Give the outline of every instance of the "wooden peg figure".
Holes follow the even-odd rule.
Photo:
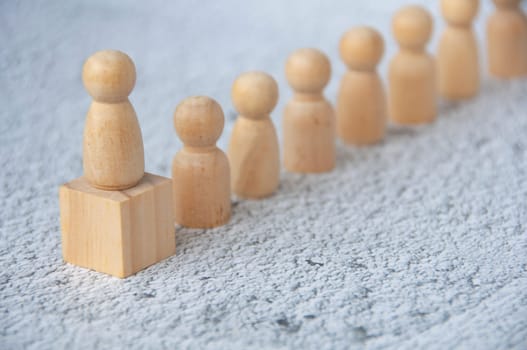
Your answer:
[[[340,138],[348,144],[367,145],[379,142],[384,138],[386,123],[386,100],[383,84],[376,70],[378,64],[384,52],[384,42],[381,35],[374,29],[369,27],[356,27],[344,34],[340,42],[340,56],[348,68],[341,82],[337,103],[337,131]]]
[[[285,107],[283,118],[283,159],[285,168],[289,171],[303,173],[317,173],[331,171],[335,165],[335,118],[333,108],[323,95],[323,89],[328,83],[331,73],[331,66],[328,58],[320,50],[307,48],[297,50],[288,57],[285,70],[287,79],[294,91],[294,97]]]
[[[477,14],[479,5],[479,0],[441,0],[441,7],[442,13],[447,23],[447,27],[441,37],[437,56],[438,78],[438,86],[439,94],[446,99],[451,100],[459,100],[469,98],[475,96],[479,90],[480,80],[478,53],[478,47],[475,35],[472,28],[472,22]]]
[[[221,135],[224,125],[224,114],[219,104],[213,99],[203,96],[197,96],[185,99],[178,105],[174,114],[174,127],[184,145],[183,149],[174,156],[172,169],[175,218],[176,222],[184,226],[194,228],[209,228],[223,225],[229,221],[231,213],[230,188],[230,171],[227,157],[215,144]]]
[[[128,98],[135,84],[136,74],[134,64],[128,56],[120,51],[108,51],[95,52],[85,63],[83,69],[83,79],[85,87],[93,99],[87,115],[84,133],[83,160],[85,178],[96,188],[110,190],[128,189],[138,183],[144,174],[144,156],[142,136],[136,114]]]
[[[487,39],[488,61],[490,74],[496,77],[505,79],[518,77],[527,76],[527,17],[520,7],[520,0],[494,0],[497,11],[489,17],[487,24]]]
[[[172,183],[170,179],[144,172],[144,156],[141,132],[136,115],[128,97],[135,84],[135,67],[131,59],[123,52],[107,50],[95,53],[85,62],[83,70],[83,81],[86,89],[93,99],[86,118],[83,153],[84,176],[61,186],[59,191],[63,257],[66,262],[123,278],[135,273],[175,253],[174,221],[171,191]]]
[[[233,104],[240,114],[233,128],[228,150],[228,155],[232,171],[231,186],[234,193],[240,197],[256,199],[268,196],[275,192],[279,184],[280,163],[278,142],[275,128],[270,118],[270,114],[276,105],[278,98],[278,86],[274,79],[268,74],[261,72],[250,72],[240,75],[234,82],[232,89],[232,96]]]
[[[398,11],[393,18],[392,29],[395,37],[401,49],[390,62],[389,73],[389,114],[392,121],[397,124],[411,125],[432,122],[437,114],[435,66],[434,60],[425,50],[425,46],[431,35],[433,23],[431,15],[423,8],[419,6],[407,6]]]

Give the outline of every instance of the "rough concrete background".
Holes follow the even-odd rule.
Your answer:
[[[380,71],[385,75],[387,58],[395,54],[394,40],[389,32],[390,18],[403,1],[270,1],[255,2],[229,1],[170,1],[50,1],[2,1],[0,7],[0,349],[98,348],[181,348],[246,349],[250,348],[359,349],[440,349],[461,348],[482,349],[527,348],[527,143],[527,79],[504,83],[483,76],[481,95],[463,104],[442,105],[437,123],[416,129],[391,128],[384,144],[362,149],[338,146],[338,169],[326,175],[305,176],[283,173],[280,192],[265,201],[236,201],[231,224],[214,230],[177,229],[177,255],[124,281],[62,263],[57,190],[59,185],[81,175],[82,129],[90,100],[80,81],[81,62],[94,51],[105,48],[122,49],[134,59],[138,74],[137,86],[131,97],[142,126],[148,171],[168,175],[173,154],[181,147],[171,126],[175,104],[188,95],[205,94],[216,98],[224,108],[227,121],[219,146],[225,148],[235,116],[229,97],[230,84],[240,72],[257,68],[273,74],[279,82],[282,97],[273,117],[279,131],[283,104],[292,96],[282,74],[285,57],[296,47],[315,46],[329,53],[335,73],[326,93],[333,102],[344,67],[338,58],[337,45],[340,35],[353,24],[375,25],[385,36],[387,49]],[[436,1],[421,1],[438,19],[430,49],[434,53],[438,34],[443,27]],[[476,26],[482,43],[484,20],[491,11],[490,1],[484,1]]]

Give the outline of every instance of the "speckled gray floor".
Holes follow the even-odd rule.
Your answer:
[[[361,22],[378,27],[385,36],[388,50],[379,71],[385,74],[387,58],[395,53],[394,41],[389,33],[390,17],[403,0],[315,2],[270,0],[259,2],[226,1],[174,2],[64,1],[54,0],[45,2],[1,1],[0,5],[0,349],[167,348],[246,349],[250,348],[359,349],[440,349],[461,348],[482,349],[527,348],[527,80],[500,83],[484,75],[481,95],[461,105],[442,105],[437,123],[416,129],[391,129],[383,145],[361,149],[338,146],[338,169],[322,176],[305,176],[283,173],[279,193],[265,201],[236,201],[231,224],[214,230],[177,230],[177,255],[124,281],[64,264],[61,259],[57,186],[81,175],[82,128],[90,100],[79,81],[83,59],[100,48],[117,48],[129,53],[137,65],[138,83],[131,97],[142,126],[148,171],[168,176],[172,157],[180,146],[172,127],[172,113],[178,101],[191,94],[207,94],[219,100],[228,120],[219,145],[225,149],[235,115],[229,97],[230,84],[241,71],[261,68],[277,77],[282,95],[273,117],[280,132],[280,117],[284,102],[292,96],[282,74],[286,54],[298,47],[315,46],[330,54],[335,72],[326,94],[333,101],[344,68],[337,56],[337,44],[342,31]],[[486,0],[476,26],[481,40],[484,20],[492,8]],[[439,21],[429,50],[434,51],[443,22]],[[439,18],[436,1],[421,1]]]

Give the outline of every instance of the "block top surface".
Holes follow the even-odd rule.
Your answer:
[[[170,184],[172,179],[148,173],[146,173],[137,185],[129,189],[116,191],[110,191],[98,189],[93,187],[89,183],[84,177],[80,177],[62,185],[62,187],[65,187],[71,190],[82,192],[110,200],[119,202],[123,202],[129,199],[130,197],[138,195],[147,191],[154,187],[164,184]]]

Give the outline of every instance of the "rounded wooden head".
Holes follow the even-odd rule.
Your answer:
[[[265,73],[256,71],[241,74],[233,84],[231,92],[233,104],[240,114],[251,119],[258,119],[263,118],[269,115],[277,104],[278,98],[278,86],[273,77]]]
[[[494,4],[499,8],[503,8],[518,7],[520,3],[520,0],[493,0]]]
[[[420,6],[412,5],[400,9],[394,16],[392,24],[392,28],[395,38],[402,47],[411,48],[423,48],[431,36],[433,25],[433,21],[432,17],[427,10]]]
[[[384,52],[384,40],[378,31],[369,27],[364,26],[353,28],[344,34],[340,41],[339,49],[341,58],[349,68],[359,70],[374,70],[381,58]]]
[[[134,87],[136,79],[136,74],[135,65],[128,55],[120,51],[112,50],[97,51],[85,61],[83,68],[82,77],[85,88],[95,101],[110,103],[126,100]]]
[[[479,0],[441,0],[441,10],[444,17],[446,21],[452,24],[463,25],[469,25],[477,14],[479,7]]]
[[[319,50],[311,48],[303,48],[295,51],[287,58],[285,70],[286,77],[290,85],[295,91],[303,93],[316,93],[322,91],[329,81],[331,74],[331,65],[329,60],[325,54]]]
[[[224,115],[220,105],[214,99],[204,96],[193,96],[185,99],[177,106],[174,115],[174,125],[177,133],[186,146],[195,147],[209,147],[214,146],[221,134],[224,126]]]

